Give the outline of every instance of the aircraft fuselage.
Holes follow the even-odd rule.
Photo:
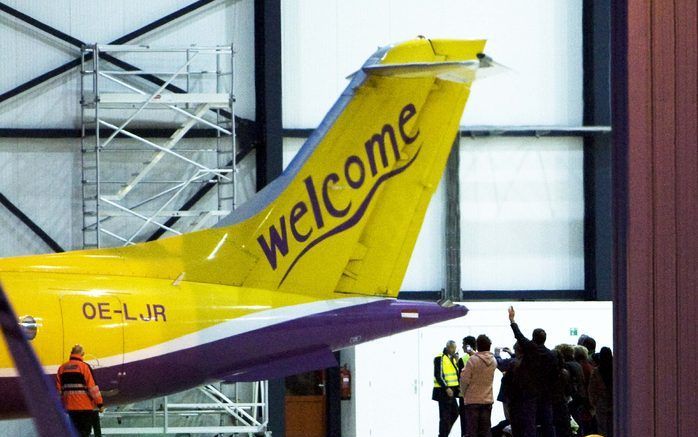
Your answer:
[[[55,374],[59,365],[66,360],[70,348],[77,342],[86,348],[86,361],[93,366],[95,377],[108,405],[127,403],[180,391],[219,379],[242,380],[262,379],[275,364],[294,367],[295,359],[312,361],[325,353],[384,336],[464,315],[463,307],[446,309],[434,304],[352,296],[322,301],[313,296],[230,286],[181,282],[176,284],[166,280],[115,276],[100,277],[54,273],[39,274],[3,272],[1,278],[21,322],[33,319],[38,327],[31,342],[49,376]],[[20,417],[26,414],[18,377],[4,344],[0,350],[0,418]],[[327,361],[317,363],[318,368],[327,367]]]

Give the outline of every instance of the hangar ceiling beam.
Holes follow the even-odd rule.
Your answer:
[[[43,138],[47,139],[66,138],[81,138],[81,129],[57,128],[0,128],[0,138]],[[133,128],[129,131],[141,137],[156,138],[166,138],[171,136],[176,128]],[[191,129],[188,133],[188,138],[215,138],[217,133],[208,129]],[[252,135],[251,121],[243,124],[239,118],[237,128],[238,130],[242,124],[248,143]],[[94,130],[86,130],[86,135],[94,135]],[[241,119],[243,122],[248,120]],[[239,131],[237,136],[240,137]]]
[[[0,11],[4,12],[9,15],[26,23],[40,30],[73,46],[79,47],[84,43],[78,39],[56,29],[16,9],[15,9],[4,3],[0,2]]]
[[[611,127],[607,125],[592,126],[565,127],[557,126],[553,127],[549,126],[461,126],[460,131],[460,137],[493,137],[497,136],[510,137],[582,137],[600,135],[610,135],[611,131]],[[308,138],[314,129],[310,128],[285,128],[283,131],[283,136],[289,138]]]
[[[124,44],[172,22],[173,21],[212,3],[217,0],[199,0],[188,5],[163,17],[110,42],[109,44]],[[26,92],[80,65],[81,59],[77,58],[36,77],[12,89],[0,94],[0,103]],[[0,11],[5,13],[62,41],[81,49],[85,43],[71,36],[33,18],[5,4],[0,1]],[[177,91],[169,87],[168,89],[175,92],[183,92],[183,90]],[[105,59],[111,62],[117,58],[110,57],[113,59]],[[143,77],[148,81],[152,78]],[[123,65],[117,65],[123,68]]]
[[[65,250],[39,226],[3,194],[0,192],[0,203],[10,212],[21,221],[47,245],[55,252],[64,252]]]
[[[211,3],[216,0],[201,0],[191,4],[113,41],[109,44],[120,44],[130,41]],[[86,44],[82,41],[66,34],[0,2],[0,10],[62,41],[81,49]],[[39,76],[15,88],[0,95],[0,104],[7,100],[31,89],[57,76],[66,72],[79,65],[81,60],[78,58]],[[107,53],[103,53],[102,59],[126,71],[143,71],[137,67]],[[164,85],[165,81],[152,74],[143,73],[139,77],[158,86]],[[177,93],[186,93],[183,89],[172,84],[166,84],[165,89]],[[4,129],[0,129],[0,136],[12,136],[23,133],[13,130],[3,133]],[[243,123],[241,117],[236,117],[236,122],[242,129],[246,126],[252,126],[251,123]],[[233,116],[227,110],[219,110],[218,114],[229,119]],[[238,132],[238,136],[249,136],[242,133]],[[92,55],[87,55],[86,60],[90,59]],[[26,135],[16,135],[24,137]]]

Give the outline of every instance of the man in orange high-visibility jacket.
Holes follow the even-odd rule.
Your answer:
[[[91,367],[83,361],[84,351],[82,345],[74,345],[71,351],[70,359],[60,367],[56,376],[56,384],[62,400],[63,405],[67,411],[76,429],[81,436],[88,437],[94,427],[96,436],[101,437],[101,428],[99,422],[99,412],[103,411],[103,400],[99,389],[94,380]]]

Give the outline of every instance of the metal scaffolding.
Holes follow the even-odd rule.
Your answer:
[[[162,230],[171,234],[180,234],[212,225],[217,219],[230,213],[236,206],[235,185],[236,173],[235,102],[233,92],[234,53],[231,46],[156,47],[144,45],[95,45],[82,47],[80,89],[82,149],[83,239],[85,248],[133,244],[147,238],[147,233]],[[201,185],[216,182],[217,189],[203,208],[193,210],[182,209],[183,201]],[[105,57],[129,60],[128,66],[141,65],[137,68],[119,69],[101,61]],[[164,224],[168,217],[179,217],[179,227],[175,229]],[[157,139],[164,131],[167,140]]]
[[[237,151],[235,125],[234,72],[234,52],[232,46],[157,47],[145,45],[102,45],[82,46],[80,87],[83,215],[83,247],[89,248],[136,244],[162,232],[176,235],[210,226],[237,207],[236,191]],[[190,433],[199,434],[268,435],[268,382],[247,383],[209,385],[168,397],[154,399],[148,402],[111,408],[105,414],[105,435]],[[201,200],[197,209],[190,209],[185,202],[206,183],[217,188]],[[167,225],[168,218],[179,218],[176,229]]]
[[[256,382],[245,385],[248,390],[238,390],[243,384],[230,384],[206,385],[177,396],[184,399],[174,402],[168,397],[160,398],[138,404],[118,407],[104,412],[102,434],[107,435],[160,435],[173,434],[218,435],[222,434],[239,435],[271,436],[271,432],[267,431],[268,421],[267,382]],[[203,400],[194,402],[185,398],[195,398],[197,393]]]

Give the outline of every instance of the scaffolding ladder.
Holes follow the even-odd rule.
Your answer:
[[[157,238],[162,234],[176,235],[210,226],[236,208],[237,146],[235,132],[234,51],[232,46],[157,47],[146,45],[94,45],[82,47],[80,78],[83,248],[123,246]],[[198,434],[268,435],[268,383],[264,382],[208,385],[170,396],[141,403],[109,408],[104,416],[104,435],[193,433]]]
[[[94,45],[82,47],[80,84],[83,217],[83,247],[89,248],[129,245],[164,234],[175,235],[209,227],[236,207],[236,172],[235,101],[233,91],[234,52],[231,46],[156,47],[145,45]],[[188,201],[205,186],[216,189],[199,201],[196,210]],[[128,69],[115,66],[126,64]]]

